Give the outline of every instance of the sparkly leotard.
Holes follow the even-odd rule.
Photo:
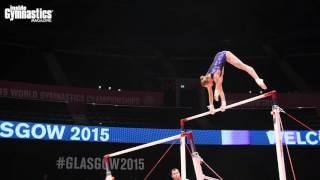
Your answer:
[[[223,71],[222,70],[225,65],[226,61],[226,51],[220,51],[222,52],[218,52],[215,56],[212,63],[209,68],[207,74],[212,74],[212,76],[215,72],[219,71]]]

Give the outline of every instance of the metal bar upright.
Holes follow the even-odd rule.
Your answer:
[[[282,133],[281,128],[281,124],[280,109],[278,105],[277,104],[277,95],[275,92],[272,96],[273,103],[272,110],[273,121],[274,129],[274,135],[276,147],[277,158],[279,175],[279,179],[282,180],[286,180],[286,174],[283,149]]]

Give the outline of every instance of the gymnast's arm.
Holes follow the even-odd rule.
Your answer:
[[[212,86],[207,86],[208,95],[209,103],[208,109],[213,112],[214,110],[214,106],[213,102],[214,104],[213,95]]]

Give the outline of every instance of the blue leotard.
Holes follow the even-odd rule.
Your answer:
[[[225,66],[226,60],[226,51],[220,51],[222,52],[218,52],[215,56],[212,63],[209,68],[207,74],[213,74],[218,71],[222,71],[223,67]]]

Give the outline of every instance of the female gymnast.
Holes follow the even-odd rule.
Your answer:
[[[227,62],[237,68],[242,70],[246,72],[254,79],[258,86],[264,90],[268,89],[263,80],[263,79],[259,78],[259,77],[254,69],[250,66],[244,63],[230,51],[221,51],[216,54],[210,67],[206,75],[200,76],[201,86],[207,88],[209,101],[209,105],[208,107],[212,115],[213,113],[214,115],[214,99],[219,102],[219,97],[220,95],[221,103],[221,112],[225,111],[226,103],[225,95],[222,87],[224,72],[224,67],[226,63]],[[212,86],[215,85],[215,90],[213,95]]]

